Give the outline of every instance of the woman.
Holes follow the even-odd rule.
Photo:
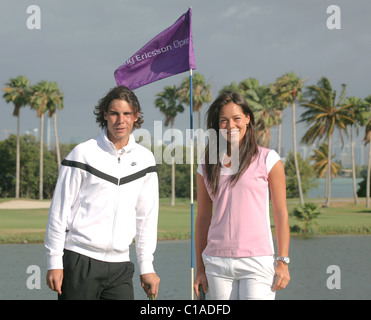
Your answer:
[[[199,285],[206,293],[209,289],[211,299],[275,299],[275,292],[286,287],[290,279],[288,267],[289,239],[289,227],[286,203],[286,192],[284,168],[276,151],[257,146],[254,123],[254,115],[241,94],[227,91],[221,94],[211,105],[207,114],[207,128],[223,132],[216,144],[209,143],[205,152],[205,165],[199,165],[197,177],[197,193],[198,209],[195,236],[197,263],[197,273],[194,284],[196,295],[200,298]],[[269,217],[269,197],[271,198],[275,225],[278,258],[274,260],[274,250]],[[212,148],[221,144],[220,139],[226,139],[227,150],[217,149],[218,161],[214,164],[209,157],[212,153]],[[238,140],[238,152],[234,152],[233,143]],[[237,170],[232,170],[233,164],[238,161]]]

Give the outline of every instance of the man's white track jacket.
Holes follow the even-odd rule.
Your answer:
[[[129,261],[129,246],[135,237],[136,251],[140,274],[153,273],[153,255],[156,248],[157,240],[158,205],[158,179],[154,156],[149,150],[136,143],[133,135],[130,136],[129,142],[121,156],[107,137],[105,128],[96,139],[91,139],[76,146],[63,161],[60,168],[60,172],[50,208],[46,232],[45,245],[47,249],[47,269],[63,269],[63,250],[67,249],[87,256],[97,260],[109,262],[118,262]]]

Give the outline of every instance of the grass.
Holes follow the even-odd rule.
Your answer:
[[[160,199],[160,206],[158,228],[158,240],[171,240],[190,239],[191,237],[190,224],[191,226],[190,204],[190,200],[186,199],[176,199],[176,206],[170,206],[170,199]],[[194,217],[196,213],[194,209]]]
[[[324,235],[339,234],[371,234],[371,210],[366,210],[364,201],[355,206],[350,200],[333,202],[329,208],[321,208],[321,214],[317,220],[316,234]],[[22,210],[14,209],[10,210],[4,209],[0,209],[0,243],[42,243],[44,240],[48,211],[47,209],[32,209]],[[189,199],[176,199],[176,205],[172,207],[169,199],[160,199],[160,209],[158,231],[158,240],[190,239],[191,235],[190,228],[191,223],[190,210],[190,203]],[[290,199],[288,202],[288,208],[289,212],[298,205],[298,202]],[[298,223],[290,216],[290,226],[294,225]],[[194,211],[194,220],[197,213],[197,205],[195,202]]]
[[[338,202],[332,204],[331,207],[321,209],[322,214],[318,218],[318,234],[371,234],[371,210],[366,208],[364,202],[357,205],[351,202]]]
[[[45,235],[45,228],[47,220],[48,210],[46,209],[34,209],[22,210],[14,209],[10,210],[4,209],[0,209],[0,243],[29,242],[42,242]]]
[[[338,199],[337,201],[333,201],[330,207],[321,207],[325,201],[319,201],[319,204],[321,213],[316,220],[317,224],[318,224],[315,229],[316,234],[322,235],[341,234],[371,234],[371,209],[366,209],[365,203],[365,199],[360,199],[360,203],[356,205],[353,203],[353,199]],[[288,208],[289,212],[295,207],[299,205],[299,203],[289,201],[288,202]],[[296,220],[290,217],[290,227],[298,223]],[[308,202],[313,202],[310,200],[305,200]]]

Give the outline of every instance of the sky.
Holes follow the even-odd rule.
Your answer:
[[[115,84],[113,72],[147,42],[172,24],[191,6],[195,57],[197,69],[211,86],[214,99],[223,86],[252,77],[258,79],[261,84],[273,83],[278,77],[288,72],[294,72],[300,77],[306,80],[305,85],[315,84],[324,76],[330,80],[334,88],[340,93],[342,82],[347,84],[347,96],[368,97],[371,93],[371,2],[367,0],[340,1],[336,0],[179,0],[109,0],[105,1],[89,0],[33,0],[0,0],[0,83],[2,87],[13,77],[24,75],[34,84],[41,80],[56,81],[65,96],[63,110],[58,113],[58,135],[61,143],[80,142],[96,136],[100,131],[93,115],[94,106]],[[136,90],[144,115],[143,129],[153,132],[154,121],[161,121],[165,118],[154,105],[156,95],[169,85],[180,85],[183,79],[189,76],[187,72],[145,86]],[[11,133],[16,133],[16,118],[12,116],[13,106],[0,97],[0,140],[4,139]],[[21,110],[21,134],[38,130],[40,123],[35,112],[26,107]],[[284,111],[283,126],[283,145],[285,153],[292,149],[292,121],[290,107]],[[26,11],[31,4],[40,7],[40,29],[28,29],[27,19],[32,15]],[[330,5],[336,5],[340,10],[340,29],[328,29],[327,21],[334,12],[326,13]],[[183,132],[189,127],[189,107],[175,119],[175,127]],[[297,138],[299,142],[305,130],[304,124],[298,124]],[[273,129],[271,147],[275,149],[277,129]],[[204,104],[201,115],[203,120],[209,104]],[[193,126],[199,125],[195,114]],[[298,119],[302,109],[298,105]]]

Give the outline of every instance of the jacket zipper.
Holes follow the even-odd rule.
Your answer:
[[[117,212],[119,199],[120,184],[120,180],[118,180],[117,185],[117,195],[115,203],[114,212],[114,217],[112,226],[112,230],[110,242],[108,248],[107,248],[105,256],[107,256],[107,254],[111,249],[113,242],[114,232],[116,221]],[[118,157],[118,162],[120,165],[120,157]]]

